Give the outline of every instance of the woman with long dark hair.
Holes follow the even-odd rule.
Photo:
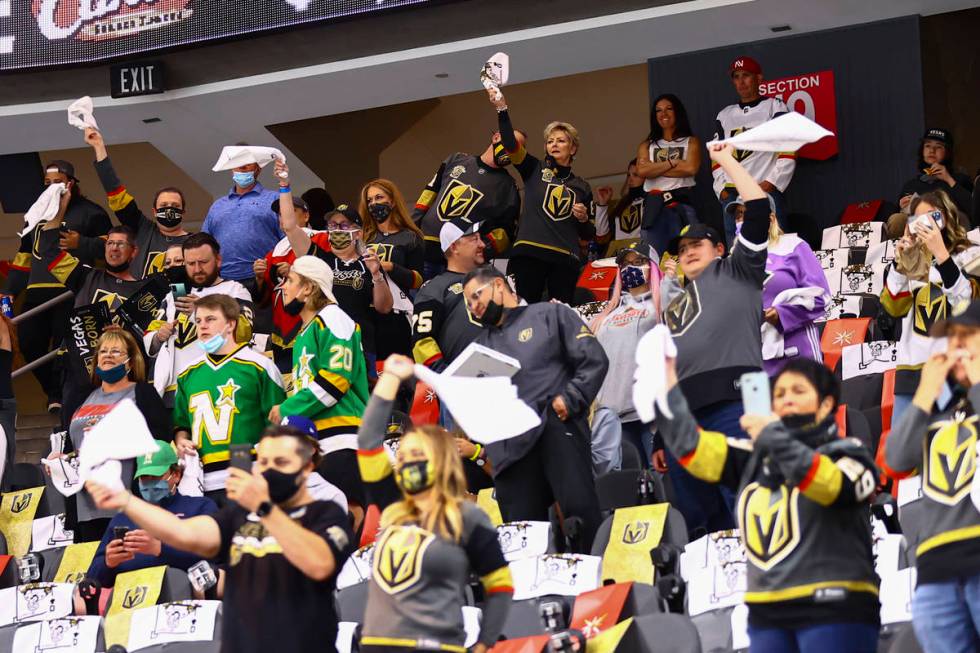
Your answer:
[[[872,455],[856,438],[840,438],[835,420],[841,386],[827,367],[810,359],[791,360],[774,380],[770,415],[743,415],[740,426],[751,436],[751,442],[738,441],[699,427],[677,383],[675,359],[667,359],[668,404],[672,418],[657,410],[656,425],[666,445],[688,472],[704,481],[722,484],[737,492],[738,522],[748,564],[746,600],[751,653],[842,651],[873,653],[877,650],[879,623],[879,582],[874,568],[868,504],[878,482]]]
[[[543,133],[546,154],[543,160],[530,155],[516,137],[509,115],[506,99],[497,91],[487,91],[491,103],[497,111],[502,144],[524,181],[524,200],[516,239],[511,252],[508,273],[515,276],[517,294],[530,303],[541,301],[546,290],[550,299],[571,303],[581,266],[579,241],[592,241],[596,231],[591,219],[592,190],[588,182],[574,174],[571,166],[580,144],[578,130],[568,122],[554,121],[546,126]]]
[[[497,640],[509,610],[513,591],[509,568],[503,556],[495,531],[484,511],[465,499],[467,484],[454,437],[439,426],[425,426],[411,429],[401,438],[393,467],[383,443],[398,387],[414,375],[414,362],[405,356],[389,356],[369,402],[358,434],[360,471],[366,483],[390,482],[392,476],[402,495],[382,512],[360,645],[365,653],[396,653],[412,651],[440,651],[485,653]],[[470,573],[480,577],[486,598],[477,644],[468,649],[464,647],[465,635],[461,610]],[[408,564],[415,572],[405,573]]]
[[[650,113],[650,132],[637,151],[637,173],[645,179],[643,188],[646,194],[642,229],[645,237],[658,251],[665,251],[667,244],[684,225],[700,221],[692,204],[692,191],[701,161],[701,142],[692,132],[686,109],[678,97],[672,94],[662,94],[653,101]]]
[[[926,130],[919,144],[917,155],[917,174],[903,185],[899,201],[900,208],[908,212],[908,207],[913,198],[930,192],[941,191],[946,193],[959,210],[963,219],[968,220],[972,209],[973,184],[969,177],[957,171],[955,165],[953,136],[948,130],[940,128],[931,128]],[[963,223],[964,228],[971,229],[968,221]]]

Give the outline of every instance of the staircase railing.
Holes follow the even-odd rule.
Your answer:
[[[74,296],[74,292],[67,290],[67,291],[49,300],[14,317],[11,322],[16,325],[31,317],[38,315],[47,311],[53,307],[70,299]],[[58,350],[55,349],[32,361],[12,371],[11,376],[13,378],[30,371],[51,361],[58,355]]]

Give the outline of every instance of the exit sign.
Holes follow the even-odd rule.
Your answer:
[[[165,89],[164,84],[164,68],[162,62],[143,62],[137,63],[113,65],[110,70],[111,80],[111,98],[120,98],[163,93]]]

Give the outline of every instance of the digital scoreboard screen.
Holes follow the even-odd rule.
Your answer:
[[[413,5],[431,4],[432,0],[0,0],[0,71],[34,69],[69,64],[89,63],[163,49],[364,14]]]

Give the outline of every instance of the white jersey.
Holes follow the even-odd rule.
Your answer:
[[[596,206],[595,224],[597,237],[604,237],[613,229],[612,242],[640,238],[643,212],[644,199],[642,196],[634,200],[621,211],[620,215],[613,217],[610,224],[609,206]],[[618,206],[618,201],[611,205]]]
[[[722,109],[717,116],[715,139],[729,138],[742,132],[760,125],[779,115],[789,111],[784,102],[777,98],[762,98],[750,104],[733,104]],[[759,152],[736,150],[734,156],[757,182],[767,181],[775,186],[779,191],[784,192],[791,181],[795,167],[795,152]],[[712,163],[713,188],[717,196],[726,188],[734,189],[734,185],[717,163]]]
[[[661,163],[669,161],[681,161],[687,158],[690,136],[671,140],[661,139],[649,145],[649,158],[652,163]],[[661,176],[645,180],[643,187],[646,192],[653,190],[667,191],[692,187],[696,184],[694,176],[686,177],[675,177]]]
[[[159,321],[152,324],[144,337],[144,346],[150,352],[156,331],[163,322],[172,322],[176,319],[178,323],[173,334],[157,353],[154,368],[154,386],[161,395],[175,390],[177,377],[192,364],[202,359],[205,352],[196,345],[197,334],[193,316],[177,312],[173,296],[171,292],[163,299]],[[247,289],[238,281],[224,280],[208,288],[193,288],[190,292],[198,297],[220,294],[227,295],[239,301],[242,307],[242,315],[250,326],[253,322],[252,298]],[[240,340],[245,334],[236,332]],[[246,337],[251,338],[250,332]]]

